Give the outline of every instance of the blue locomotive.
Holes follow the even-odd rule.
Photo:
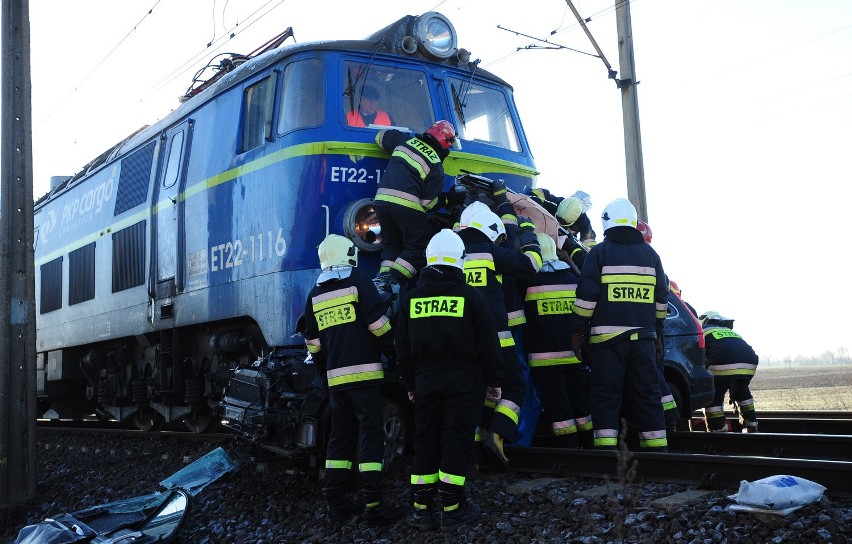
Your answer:
[[[37,201],[35,212],[38,392],[42,410],[58,418],[93,412],[147,429],[163,421],[184,421],[191,430],[202,431],[219,416],[239,430],[286,428],[306,419],[304,413],[290,414],[292,403],[305,404],[306,394],[290,390],[289,397],[269,400],[269,387],[292,383],[292,389],[312,390],[309,365],[304,365],[302,338],[293,334],[308,291],[319,273],[316,247],[330,231],[350,237],[361,250],[360,267],[378,269],[378,227],[371,201],[389,156],[373,142],[380,124],[420,133],[438,119],[450,119],[457,128],[460,144],[445,162],[447,185],[462,171],[500,177],[518,191],[533,185],[537,174],[508,82],[479,68],[467,50],[458,47],[454,27],[444,15],[434,12],[400,19],[363,40],[331,41],[279,46],[250,57],[235,56],[220,62],[215,76],[192,88],[181,105],[164,119],[129,136],[69,178],[58,179],[48,194]],[[373,98],[385,113],[371,124],[352,120],[364,97]],[[311,449],[319,431],[309,424],[300,430],[299,444]],[[297,441],[281,438],[282,450]],[[389,401],[399,394],[388,384]],[[273,418],[275,402],[283,411]]]

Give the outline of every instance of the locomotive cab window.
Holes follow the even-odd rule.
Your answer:
[[[244,90],[242,139],[241,152],[245,152],[258,147],[266,141],[271,139],[272,131],[273,112],[275,85],[275,78],[273,74],[248,87]]]
[[[499,90],[454,78],[449,78],[450,88],[457,120],[456,127],[460,139],[493,145],[516,152],[520,151],[519,141],[506,96]]]
[[[288,65],[284,71],[278,127],[279,134],[283,134],[296,129],[317,126],[321,125],[324,121],[324,82],[322,70],[322,62],[318,59],[307,59],[294,62]]]
[[[401,127],[418,133],[427,129],[435,121],[426,73],[412,69],[350,61],[344,62],[342,107],[343,124],[351,127],[390,126]]]

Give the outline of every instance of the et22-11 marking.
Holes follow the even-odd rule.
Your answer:
[[[378,185],[383,171],[379,169],[372,170],[368,170],[364,168],[340,167],[330,167],[330,182],[355,183],[365,183],[375,181]],[[374,176],[371,172],[375,172]]]
[[[216,245],[210,246],[210,268],[211,272],[240,266],[245,263],[258,261],[275,256],[280,257],[284,256],[287,248],[286,242],[282,236],[283,228],[279,227],[276,235],[272,230],[254,235],[250,235],[246,244],[241,239],[237,239]]]

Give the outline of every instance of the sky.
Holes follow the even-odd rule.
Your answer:
[[[666,272],[698,311],[714,310],[735,319],[735,328],[762,358],[811,357],[852,347],[850,337],[852,290],[847,281],[851,264],[848,236],[852,187],[849,164],[852,138],[852,3],[847,0],[632,0],[631,9],[648,219]],[[47,193],[50,175],[70,175],[134,131],[167,115],[190,85],[192,75],[218,52],[247,53],[290,26],[298,42],[364,37],[404,15],[440,11],[454,23],[462,46],[486,69],[512,83],[522,122],[539,170],[538,185],[564,197],[579,189],[591,194],[594,205],[588,213],[601,237],[600,214],[610,200],[627,196],[621,96],[600,58],[564,49],[527,48],[546,44],[497,27],[501,27],[587,53],[595,52],[564,0],[425,0],[352,2],[343,0],[30,0],[34,197]],[[614,0],[574,0],[610,65],[619,68]]]

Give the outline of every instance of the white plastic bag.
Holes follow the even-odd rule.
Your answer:
[[[750,510],[769,511],[784,515],[808,504],[818,501],[822,496],[826,488],[819,484],[806,479],[788,475],[775,475],[752,482],[741,480],[738,493],[729,497],[743,508],[732,508],[736,510]]]

